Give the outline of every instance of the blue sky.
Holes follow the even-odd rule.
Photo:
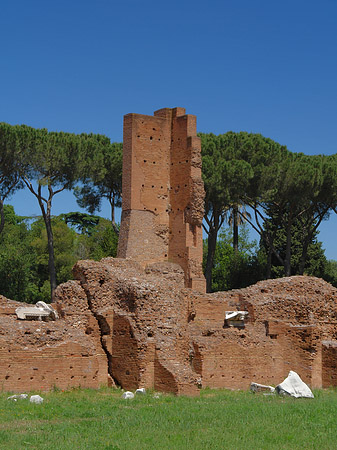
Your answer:
[[[334,136],[337,120],[337,0],[307,1],[297,0],[277,2],[269,0],[177,1],[164,2],[154,1],[73,0],[52,2],[36,0],[2,0],[0,22],[1,57],[0,62],[0,121],[78,133],[89,132],[106,134],[114,141],[122,141],[123,115],[132,112],[148,114],[159,108],[181,106],[198,117],[198,130],[217,134],[232,130],[260,133],[279,142],[295,152],[332,154],[337,152]],[[335,237],[337,219],[335,215],[321,226],[320,238],[323,242],[328,258],[337,259],[337,241]],[[19,215],[40,214],[37,203],[30,193],[20,191],[10,200]],[[70,193],[56,200],[53,212],[57,213],[79,209]],[[109,216],[107,205],[101,215]]]

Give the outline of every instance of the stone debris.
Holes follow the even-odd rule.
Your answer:
[[[280,384],[276,388],[276,392],[280,395],[288,395],[297,398],[314,398],[313,394],[309,387],[303,382],[298,374],[294,371],[290,371],[288,377]]]
[[[30,402],[33,403],[39,404],[43,403],[44,399],[39,395],[32,395],[30,398]]]
[[[237,326],[241,327],[244,326],[246,318],[248,317],[248,311],[226,311],[225,314],[225,322],[227,326]]]
[[[50,312],[50,317],[54,320],[55,320],[59,318],[58,314],[54,308],[49,304],[46,303],[42,301],[38,301],[36,304],[36,306]]]
[[[142,395],[146,394],[146,389],[144,388],[138,388],[135,392],[136,395],[140,395],[138,394]]]
[[[271,386],[267,385],[263,385],[258,383],[252,382],[250,388],[251,391],[255,393],[260,392],[269,393],[273,393],[275,392],[275,388]]]
[[[10,396],[6,399],[9,400],[17,401],[19,399],[27,399],[28,397],[28,395],[26,394],[16,394],[11,396]]]
[[[38,301],[35,306],[25,306],[16,308],[15,311],[18,319],[23,320],[45,320],[47,319],[54,320],[58,319],[58,315],[56,311],[49,305],[42,301]]]
[[[129,391],[127,391],[123,393],[122,396],[123,399],[133,399],[134,397],[134,396],[133,392]]]

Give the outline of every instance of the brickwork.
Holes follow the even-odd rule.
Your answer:
[[[55,322],[21,321],[15,317],[15,308],[23,304],[0,297],[0,377],[2,389],[20,392],[35,389],[49,390],[55,387],[66,389],[73,386],[94,387],[116,383],[126,389],[145,387],[178,394],[197,395],[199,387],[247,389],[252,381],[276,385],[285,378],[290,370],[295,370],[310,387],[337,386],[337,322],[337,289],[320,279],[309,277],[295,277],[263,281],[245,289],[211,294],[202,294],[184,287],[184,273],[180,265],[167,262],[155,263],[144,268],[136,262],[125,259],[105,258],[101,262],[79,261],[74,268],[75,281],[70,281],[56,288],[55,306],[61,318]],[[243,328],[226,326],[225,313],[232,310],[245,310],[250,314]]]
[[[35,390],[49,390],[54,388],[65,389],[78,386],[95,388],[108,384],[108,369],[106,361],[106,355],[102,348],[100,341],[100,331],[97,321],[88,309],[88,304],[76,282],[70,282],[72,295],[71,302],[76,298],[77,308],[72,307],[67,304],[67,292],[63,289],[64,296],[63,305],[63,319],[53,322],[17,320],[14,309],[19,306],[29,306],[18,302],[13,302],[0,296],[0,381],[2,390],[21,392]]]
[[[205,282],[202,270],[202,227],[204,190],[201,175],[201,154],[200,141],[196,134],[196,120],[195,116],[185,114],[185,108],[166,108],[155,112],[153,116],[129,114],[124,117],[123,174],[123,195],[122,218],[118,252],[118,257],[134,259],[144,266],[157,262],[167,261],[177,263],[183,268],[185,275],[185,286],[205,293]]]

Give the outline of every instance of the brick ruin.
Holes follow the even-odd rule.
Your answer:
[[[97,388],[103,385],[119,385],[126,389],[144,387],[178,394],[197,395],[200,387],[247,389],[252,380],[263,384],[278,384],[294,369],[310,387],[337,386],[337,289],[321,279],[303,276],[262,281],[245,289],[206,294],[204,280],[201,273],[202,243],[201,228],[203,188],[200,176],[200,145],[196,135],[195,118],[186,114],[182,108],[159,110],[153,117],[133,114],[125,116],[123,192],[123,210],[118,258],[106,258],[100,261],[80,261],[73,267],[74,279],[57,287],[54,306],[60,318],[54,321],[40,321],[18,320],[14,310],[24,304],[0,297],[0,377],[2,390],[20,392],[31,390],[66,389],[77,386]],[[242,311],[241,320],[227,320],[229,312]]]
[[[185,286],[205,293],[205,281],[202,270],[202,231],[204,188],[201,176],[201,145],[196,130],[196,116],[186,115],[184,108],[165,108],[155,112],[153,116],[129,114],[124,117],[123,160],[123,198],[121,228],[118,251],[118,257],[123,258],[129,257],[137,261],[144,267],[151,263],[168,261],[179,264],[183,268],[185,275]]]

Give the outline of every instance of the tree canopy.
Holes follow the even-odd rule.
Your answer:
[[[322,221],[327,219],[331,211],[336,211],[337,199],[337,164],[336,155],[331,156],[317,155],[312,156],[291,152],[285,147],[270,139],[258,134],[228,132],[224,135],[200,134],[202,146],[203,166],[203,177],[206,191],[204,227],[208,235],[207,256],[205,271],[208,292],[212,287],[212,270],[218,233],[227,215],[231,216],[233,229],[233,248],[238,251],[238,226],[240,217],[242,223],[248,222],[260,236],[268,255],[268,266],[266,277],[270,276],[271,259],[272,255],[283,268],[283,274],[287,276],[293,273],[292,266],[292,255],[295,237],[294,227],[301,227],[301,251],[296,270],[300,275],[304,272],[310,246]],[[275,225],[282,230],[285,241],[281,251],[275,241]],[[247,207],[254,214],[247,214]],[[273,227],[271,220],[273,216]]]
[[[109,139],[104,136],[91,134],[76,134],[60,132],[50,132],[45,129],[37,129],[23,125],[11,126],[7,124],[0,124],[0,146],[6,148],[8,152],[14,155],[17,171],[19,178],[36,198],[40,207],[46,229],[48,245],[48,262],[51,292],[52,296],[57,284],[57,273],[55,265],[54,244],[54,239],[51,218],[53,197],[63,191],[73,189],[76,184],[87,177],[88,167],[102,166],[100,162],[103,157],[103,147],[111,147]]]
[[[111,143],[107,138],[100,141],[101,144],[96,151],[94,163],[91,157],[85,159],[90,164],[86,164],[85,173],[83,177],[83,184],[75,188],[75,194],[79,206],[86,209],[90,214],[94,214],[96,211],[100,211],[103,197],[107,199],[110,205],[111,215],[111,223],[114,230],[118,235],[119,230],[116,224],[115,215],[115,208],[121,206],[122,188],[122,143]]]
[[[208,235],[208,253],[205,271],[207,290],[211,291],[212,281],[212,269],[218,232],[224,222],[227,211],[234,210],[236,222],[239,214],[239,206],[248,204],[254,208],[262,197],[268,195],[272,187],[270,183],[276,164],[281,161],[287,152],[286,148],[269,139],[257,134],[228,132],[222,135],[216,136],[212,134],[200,134],[202,150],[203,172],[206,193],[205,204],[205,229]]]
[[[28,220],[15,214],[14,209],[11,205],[4,205],[5,217],[5,224],[3,232],[0,236],[0,293],[12,299],[30,303],[34,303],[40,300],[51,301],[51,294],[48,264],[48,239],[43,217]],[[67,225],[64,215],[52,216],[51,221],[53,229],[55,264],[60,284],[72,278],[72,266],[80,259],[93,259],[97,260],[109,256],[116,256],[118,237],[112,228],[109,220],[93,216],[92,225],[89,232],[84,226],[81,233],[76,232],[71,225]],[[88,214],[87,221],[91,220]]]

